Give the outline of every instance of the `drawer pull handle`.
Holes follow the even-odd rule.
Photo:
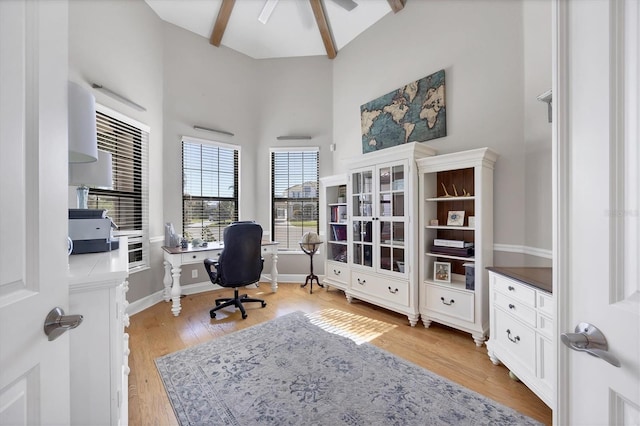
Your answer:
[[[509,309],[513,309],[512,310],[516,308],[515,305],[511,304],[508,305]]]
[[[339,276],[341,272],[342,271],[336,270],[335,269],[333,270],[334,274]]]
[[[513,338],[511,337],[511,333],[510,329],[507,329],[506,332],[507,332],[507,336],[509,340],[515,343],[518,343],[520,341],[520,337],[519,336],[515,336],[515,338]]]
[[[444,298],[444,297],[439,298],[441,299],[442,303],[449,306],[455,303],[454,299],[451,299],[450,302],[446,302]]]
[[[394,291],[389,285],[388,289],[391,294],[396,294],[398,292],[398,288],[397,287]]]
[[[508,286],[508,290],[510,291],[514,291],[516,289],[512,286]]]
[[[357,280],[358,284],[363,285],[365,285],[366,284],[366,280],[363,279],[362,281],[359,277]]]

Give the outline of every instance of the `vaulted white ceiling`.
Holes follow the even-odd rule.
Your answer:
[[[231,3],[232,10],[228,17],[226,28],[224,28],[220,44],[256,59],[327,55],[329,50],[324,43],[311,4],[311,0],[237,0]],[[355,0],[358,6],[349,11],[339,4],[340,0],[325,0],[321,2],[336,51],[340,50],[360,34],[387,14],[392,12],[392,4],[398,3],[400,8],[404,4],[404,0]],[[211,36],[224,0],[145,0],[161,19],[209,39]],[[275,6],[266,24],[257,20],[268,1]]]

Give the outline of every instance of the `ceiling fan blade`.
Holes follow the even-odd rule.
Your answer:
[[[279,0],[266,0],[262,10],[258,18],[258,19],[262,24],[266,24],[268,21]]]
[[[352,0],[332,0],[334,3],[348,11],[350,11],[359,5],[354,1]]]

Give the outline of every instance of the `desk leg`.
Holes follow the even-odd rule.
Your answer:
[[[165,260],[164,265],[165,270],[163,282],[164,286],[163,294],[163,298],[165,302],[169,302],[171,298],[171,289],[172,281],[171,270],[172,266],[169,262]]]
[[[278,258],[277,249],[272,255],[271,281],[271,284],[272,292],[277,292],[278,286],[277,281],[278,275],[277,264]]]
[[[181,287],[180,283],[181,267],[171,269],[173,280],[173,285],[171,289],[172,309],[171,309],[174,316],[178,316],[180,314],[181,308],[180,298],[181,294]]]

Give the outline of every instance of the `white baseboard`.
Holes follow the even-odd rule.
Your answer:
[[[519,245],[499,244],[494,244],[493,248],[495,252],[496,251],[516,253],[524,254],[539,257],[548,259],[552,259],[553,255],[552,250],[542,249],[538,248]]]
[[[129,315],[133,315],[164,301],[163,296],[163,289],[148,296],[130,303],[127,308],[127,312]],[[182,286],[182,295],[190,295],[215,290],[222,289],[223,287],[217,285],[213,285],[211,282],[202,282]],[[298,283],[303,284],[307,275],[285,274],[283,275],[278,275],[278,279],[279,283]],[[261,286],[270,287],[270,284],[266,276],[261,282]],[[248,286],[248,288],[256,288],[255,285]],[[170,302],[166,302],[169,310],[170,308]],[[319,276],[320,283],[324,277]]]

